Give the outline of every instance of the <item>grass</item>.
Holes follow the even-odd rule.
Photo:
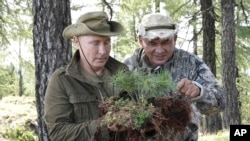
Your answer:
[[[229,141],[229,130],[224,130],[222,131],[217,132],[219,133],[213,134],[204,134],[200,133],[199,136],[199,137],[198,141]]]

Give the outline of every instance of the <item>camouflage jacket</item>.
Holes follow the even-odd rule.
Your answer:
[[[48,131],[51,141],[92,141],[95,133],[97,132],[98,120],[99,116],[98,109],[99,102],[103,98],[110,96],[115,95],[112,89],[108,88],[108,84],[105,83],[109,81],[103,81],[104,88],[96,84],[101,82],[97,80],[97,81],[90,80],[87,74],[83,72],[78,68],[79,52],[77,51],[73,58],[71,62],[68,66],[62,67],[56,70],[50,78],[48,86],[46,90],[45,98],[44,111],[44,119],[47,126]],[[127,68],[126,65],[121,63],[110,57],[108,61],[105,66],[109,73],[107,77],[116,74],[118,70],[123,68]],[[95,141],[110,141],[113,136],[109,136],[107,130],[100,130],[103,131],[99,137]],[[122,140],[125,138],[121,136],[116,136],[117,140]]]
[[[169,71],[173,79],[176,83],[185,77],[192,81],[201,89],[201,93],[198,97],[191,99],[192,115],[192,122],[191,127],[193,129],[187,128],[185,138],[189,136],[194,136],[195,141],[198,137],[197,129],[199,124],[199,113],[208,115],[219,112],[224,109],[225,104],[224,97],[224,93],[222,89],[219,85],[215,77],[212,73],[208,67],[201,59],[194,55],[190,53],[180,49],[175,48],[173,56],[165,63],[161,66],[157,66],[163,69],[165,69]],[[124,63],[128,66],[130,70],[143,69],[152,72],[155,68],[151,68],[145,56],[142,48],[138,48],[131,57],[125,59]],[[193,135],[189,132],[194,132]]]

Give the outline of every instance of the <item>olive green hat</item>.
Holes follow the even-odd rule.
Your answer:
[[[63,37],[67,39],[71,39],[73,36],[92,35],[111,36],[115,36],[123,32],[123,27],[120,23],[113,21],[109,21],[106,13],[102,11],[96,11],[94,12],[89,12],[80,16],[75,24],[72,24],[66,27],[63,32]]]

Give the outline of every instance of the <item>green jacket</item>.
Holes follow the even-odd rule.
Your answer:
[[[56,70],[51,77],[48,86],[46,90],[44,108],[44,119],[47,126],[48,131],[51,141],[89,141],[93,140],[94,135],[97,130],[97,122],[99,118],[98,110],[98,106],[101,99],[109,96],[116,95],[108,83],[107,78],[115,74],[120,69],[127,69],[127,66],[110,57],[105,67],[108,73],[105,74],[108,76],[102,76],[106,79],[103,82],[104,88],[99,85],[90,79],[88,78],[88,74],[84,73],[78,67],[78,61],[80,58],[78,50],[74,56],[71,62],[68,66],[62,67]],[[113,137],[108,135],[107,130],[102,130],[102,133],[97,140],[104,141],[109,140]]]

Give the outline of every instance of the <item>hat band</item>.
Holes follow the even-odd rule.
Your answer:
[[[166,26],[167,25],[159,26],[145,27],[145,31],[147,31],[157,29],[175,29],[175,25],[173,24],[174,25]]]

